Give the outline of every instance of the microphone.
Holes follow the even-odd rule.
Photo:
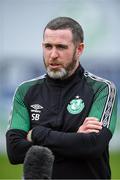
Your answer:
[[[51,179],[53,163],[54,161],[54,156],[51,150],[46,147],[40,146],[35,145],[30,148],[26,154],[23,165],[23,174],[24,180],[37,179]]]

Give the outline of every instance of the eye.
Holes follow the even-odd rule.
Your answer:
[[[47,43],[43,45],[45,46],[44,47],[49,50],[52,49],[52,45],[48,43]]]
[[[61,50],[68,49],[68,46],[67,45],[59,44],[55,47],[57,47],[57,49]]]

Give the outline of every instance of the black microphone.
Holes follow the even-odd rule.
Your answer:
[[[23,174],[24,180],[37,179],[51,179],[53,163],[54,161],[54,156],[51,150],[46,147],[40,146],[35,145],[30,148],[26,154],[23,165]]]

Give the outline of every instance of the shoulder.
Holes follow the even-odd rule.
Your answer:
[[[25,95],[28,90],[32,87],[38,84],[39,84],[43,83],[45,78],[46,78],[46,74],[43,75],[38,77],[37,77],[33,79],[22,82],[17,88],[15,92],[15,94],[19,94],[19,93],[23,95]]]
[[[91,86],[94,91],[103,90],[101,89],[106,89],[110,92],[111,91],[116,91],[116,87],[114,83],[113,82],[106,79],[98,76],[86,71],[84,74],[84,76],[88,84]]]
[[[18,87],[23,87],[21,88],[26,87],[28,86],[28,87],[31,86],[35,85],[36,84],[41,84],[44,80],[46,78],[46,74],[43,75],[38,77],[37,77],[33,79],[28,80],[21,83]]]

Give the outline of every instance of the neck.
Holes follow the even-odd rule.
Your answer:
[[[73,75],[78,67],[80,66],[80,64],[77,60],[76,67],[75,65],[74,70],[73,68],[67,77],[69,77]]]

